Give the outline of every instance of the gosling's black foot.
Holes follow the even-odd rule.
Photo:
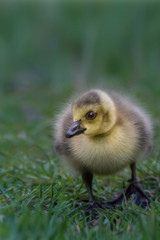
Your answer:
[[[149,207],[150,205],[150,200],[147,195],[138,182],[133,182],[135,183],[131,183],[126,190],[125,194],[126,196],[127,201],[133,196],[131,195],[135,196],[133,198],[133,200],[135,204],[144,208]]]
[[[87,213],[97,213],[97,209],[98,210],[104,209],[104,208],[101,203],[99,203],[95,201],[93,202],[89,202],[89,203],[86,207]]]
[[[137,205],[142,207],[145,208],[150,206],[150,201],[148,197],[138,182],[134,182],[129,185],[126,190],[125,190],[121,193],[114,199],[111,201],[107,203],[112,207],[120,206],[122,203],[123,202],[127,203],[130,199],[133,199],[133,202]]]

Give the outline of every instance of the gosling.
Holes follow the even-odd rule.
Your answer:
[[[89,195],[89,201],[93,206],[97,206],[92,190],[92,183],[93,175],[109,175],[117,172],[130,165],[131,171],[131,179],[129,180],[130,184],[126,190],[112,201],[108,202],[109,205],[114,206],[121,204],[124,199],[128,201],[134,193],[134,203],[143,207],[150,205],[150,201],[148,197],[141,187],[137,180],[136,173],[136,162],[146,157],[151,152],[152,146],[152,124],[149,115],[143,110],[126,97],[123,96],[115,92],[105,92],[97,89],[86,92],[74,101],[58,116],[54,126],[55,128],[55,151],[62,156],[69,165],[81,175]]]

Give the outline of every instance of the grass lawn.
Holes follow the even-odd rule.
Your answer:
[[[98,239],[121,240],[160,240],[160,234],[160,114],[159,110],[160,92],[159,44],[160,40],[159,28],[160,14],[160,5],[154,6],[142,5],[135,7],[115,8],[114,4],[108,8],[100,8],[101,14],[96,14],[97,9],[93,9],[93,21],[88,21],[88,12],[70,6],[61,11],[46,5],[21,6],[14,4],[9,5],[8,3],[0,3],[0,62],[1,66],[0,75],[0,239],[5,240],[33,239],[42,240]],[[85,203],[81,200],[88,199],[87,193],[81,178],[71,178],[62,166],[59,159],[54,152],[51,122],[55,114],[59,111],[59,107],[75,92],[79,89],[85,88],[87,85],[110,86],[115,89],[121,89],[137,98],[140,103],[144,104],[153,117],[155,131],[153,152],[145,161],[138,164],[137,169],[138,176],[142,181],[142,185],[151,199],[151,208],[146,210],[129,203],[120,209],[108,210],[98,210],[96,215],[87,215],[85,209]],[[126,180],[131,176],[128,168],[114,176],[94,178],[93,187],[95,195],[99,198],[105,200],[112,199],[126,184]]]

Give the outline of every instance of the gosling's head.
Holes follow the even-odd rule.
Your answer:
[[[70,127],[66,133],[66,137],[72,137],[76,135],[82,134],[82,133],[91,137],[92,137],[107,133],[114,126],[116,122],[116,111],[114,103],[110,97],[109,95],[108,95],[104,92],[100,90],[90,90],[78,98],[73,104],[72,109],[73,119],[73,123]]]

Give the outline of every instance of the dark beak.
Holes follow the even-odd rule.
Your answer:
[[[73,122],[73,123],[66,133],[66,137],[69,138],[70,138],[76,135],[82,134],[86,129],[85,128],[81,128],[80,125],[80,120],[78,121]]]

